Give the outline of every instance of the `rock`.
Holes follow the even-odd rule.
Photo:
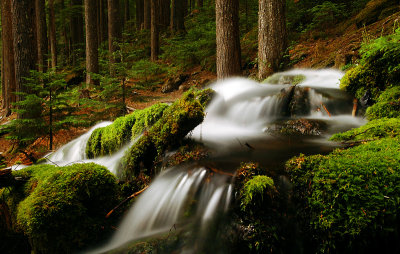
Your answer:
[[[183,74],[180,75],[175,77],[170,78],[166,81],[162,87],[161,92],[164,93],[168,93],[179,89],[180,85],[182,84],[188,79],[189,75]]]
[[[312,119],[305,119],[302,118],[294,120],[290,120],[283,122],[277,123],[273,126],[265,130],[268,132],[277,133],[283,135],[289,135],[312,136],[320,136],[327,129],[327,125],[324,121]]]

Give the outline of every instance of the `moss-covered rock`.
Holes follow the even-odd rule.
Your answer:
[[[241,193],[241,209],[245,211],[245,210],[249,208],[250,204],[254,206],[259,206],[255,203],[263,203],[265,195],[269,196],[273,196],[272,192],[275,192],[275,188],[273,179],[267,176],[263,175],[254,176],[254,177],[245,183]]]
[[[178,100],[165,110],[163,116],[147,131],[137,141],[127,152],[122,161],[122,165],[117,175],[123,179],[133,179],[141,170],[145,171],[147,175],[153,175],[152,168],[154,161],[166,151],[169,149],[177,147],[178,145],[185,136],[199,124],[204,120],[204,108],[199,99],[203,97],[202,102],[206,101],[200,92],[190,91],[186,93]]]
[[[162,115],[164,111],[169,105],[162,104],[156,104],[148,108],[142,110],[138,110],[126,116],[118,118],[110,125],[105,127],[96,129],[92,134],[88,141],[86,148],[86,153],[88,158],[93,158],[99,156],[111,154],[121,148],[128,141],[135,138],[145,130],[155,123]]]
[[[368,122],[366,125],[341,133],[334,134],[331,138],[332,141],[365,141],[384,138],[389,137],[396,137],[400,135],[400,118],[383,118]]]
[[[23,185],[15,186],[9,190],[2,190],[6,202],[12,213],[15,231],[23,232],[30,240],[33,249],[39,253],[71,253],[87,246],[94,241],[103,238],[110,227],[104,217],[116,204],[119,193],[115,177],[104,167],[92,163],[90,164],[77,164],[65,167],[57,167],[49,165],[41,165],[29,167],[16,172],[14,176],[23,178],[27,180]]]
[[[362,252],[373,253],[377,252],[388,253],[392,250],[399,250],[398,236],[400,227],[400,139],[396,137],[383,139],[345,150],[338,150],[326,156],[318,155],[309,157],[301,155],[290,160],[286,166],[293,184],[293,194],[296,201],[299,220],[304,222],[303,234],[312,236],[315,244],[316,251],[321,252],[347,253]]]
[[[367,109],[366,113],[367,119],[371,120],[388,117],[386,118],[396,118],[400,117],[400,87],[394,87],[389,89],[388,89],[381,94],[378,99],[376,104],[375,104]]]

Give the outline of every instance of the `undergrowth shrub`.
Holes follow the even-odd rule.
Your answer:
[[[298,220],[303,222],[303,233],[309,236],[314,242],[316,252],[327,253],[350,253],[359,252],[374,253],[378,252],[385,253],[397,252],[400,248],[398,240],[400,227],[400,139],[396,137],[383,139],[345,150],[337,150],[326,156],[319,155],[313,156],[300,155],[287,162],[286,167],[293,184],[293,193],[297,208]]]
[[[30,238],[33,250],[38,253],[71,253],[88,246],[89,244],[104,238],[109,229],[108,223],[105,219],[105,214],[115,206],[119,195],[118,189],[115,177],[104,167],[92,163],[90,164],[77,164],[65,167],[57,167],[49,165],[32,166],[13,173],[17,177],[21,177],[27,181],[19,186],[15,186],[9,190],[2,189],[3,196],[13,214],[15,229],[21,231]]]
[[[94,130],[94,131],[88,141],[86,148],[86,154],[90,159],[98,156],[112,154],[132,139],[134,139],[146,129],[152,126],[162,115],[164,111],[168,106],[167,104],[159,103],[142,110],[137,110],[126,116],[118,118],[110,125]]]

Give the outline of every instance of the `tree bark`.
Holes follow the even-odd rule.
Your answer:
[[[144,29],[150,29],[151,27],[151,5],[150,1],[152,0],[144,0]]]
[[[61,15],[62,23],[62,35],[64,39],[64,48],[65,60],[67,64],[70,64],[70,43],[68,35],[66,21],[65,16],[64,14]],[[64,11],[65,9],[65,4],[64,0],[60,0],[60,7],[63,14],[63,9]]]
[[[203,0],[197,0],[197,4],[198,8],[202,8],[203,6]]]
[[[171,7],[171,31],[172,33],[176,32],[178,33],[185,32],[184,17],[185,16],[184,5],[185,1],[187,4],[187,0],[172,0]],[[187,5],[186,6],[187,9]]]
[[[15,70],[14,57],[13,34],[12,14],[11,9],[11,0],[1,0],[1,25],[2,29],[1,33],[2,39],[2,73],[1,77],[2,85],[2,106],[5,110],[6,117],[11,113],[12,103],[16,102],[16,94],[15,96],[16,89]]]
[[[83,57],[84,53],[84,47],[83,49],[84,39],[84,35],[82,9],[82,0],[71,0],[70,5],[73,9],[73,13],[71,15],[70,25],[72,50],[72,61],[74,66],[76,66],[79,58]]]
[[[259,44],[258,55],[258,78],[263,79],[275,72],[281,69],[283,62],[284,55],[287,49],[287,36],[286,25],[285,4],[285,0],[259,0],[259,18],[258,25],[259,29],[258,40]]]
[[[119,49],[117,44],[120,40],[122,31],[121,30],[121,21],[119,17],[119,0],[108,0],[108,30],[109,50],[110,72],[111,76],[115,76],[115,63],[119,62],[119,58],[114,56],[115,52]]]
[[[26,78],[30,77],[30,70],[36,70],[37,58],[37,49],[35,33],[35,2],[31,0],[12,0],[11,10],[12,10],[13,41],[14,49],[15,74],[16,82],[16,92],[22,92],[29,93],[30,89],[26,85]],[[17,95],[16,101],[22,101],[25,97],[22,95]],[[22,114],[18,114],[18,118],[23,118],[28,114]]]
[[[158,21],[158,17],[157,13],[159,8],[158,5],[158,0],[151,0],[151,61],[154,61],[158,60],[159,50],[159,36]]]
[[[168,28],[170,24],[171,10],[170,6],[171,4],[171,0],[160,0],[159,6],[160,18],[160,23],[164,28]]]
[[[216,36],[217,52],[216,56],[217,74],[218,80],[232,76],[237,76],[241,75],[241,54],[239,34],[238,9],[239,4],[238,0],[216,0]]]
[[[125,22],[123,23],[127,24],[130,19],[130,4],[129,0],[125,0],[124,14],[124,18]]]
[[[56,68],[57,64],[57,60],[56,35],[55,16],[54,7],[54,0],[49,0],[49,28],[50,40],[51,60],[52,65],[51,63],[52,68]]]
[[[38,65],[39,71],[44,72],[46,72],[47,68],[47,63],[48,45],[47,30],[46,17],[45,4],[45,0],[35,0],[36,25],[37,38],[38,54]]]
[[[136,26],[137,30],[141,30],[143,26],[142,25],[144,21],[144,1],[142,0],[136,0]]]
[[[96,74],[99,72],[98,55],[98,40],[97,36],[98,32],[97,21],[97,0],[85,0],[85,17],[86,39],[86,72],[87,70],[86,79],[86,83],[92,85],[98,85],[98,81],[95,77],[94,79],[92,74]]]

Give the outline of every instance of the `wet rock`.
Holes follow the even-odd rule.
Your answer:
[[[323,134],[327,129],[327,125],[324,121],[312,119],[305,119],[302,118],[294,120],[290,120],[283,122],[277,123],[273,126],[265,129],[265,131],[279,134],[284,135],[289,135],[312,136],[318,136]]]
[[[263,81],[263,83],[275,84],[280,85],[287,85],[291,84],[294,85],[301,83],[305,78],[305,76],[303,75],[286,75],[279,73],[277,73],[272,75]]]
[[[282,106],[282,113],[281,111],[282,116],[290,117],[303,116],[309,115],[310,112],[309,93],[310,88],[304,87],[293,86],[286,89],[281,90]]]
[[[188,79],[189,75],[181,74],[181,75],[174,77],[170,78],[166,81],[162,87],[161,92],[164,93],[168,93],[179,89],[180,86]]]

